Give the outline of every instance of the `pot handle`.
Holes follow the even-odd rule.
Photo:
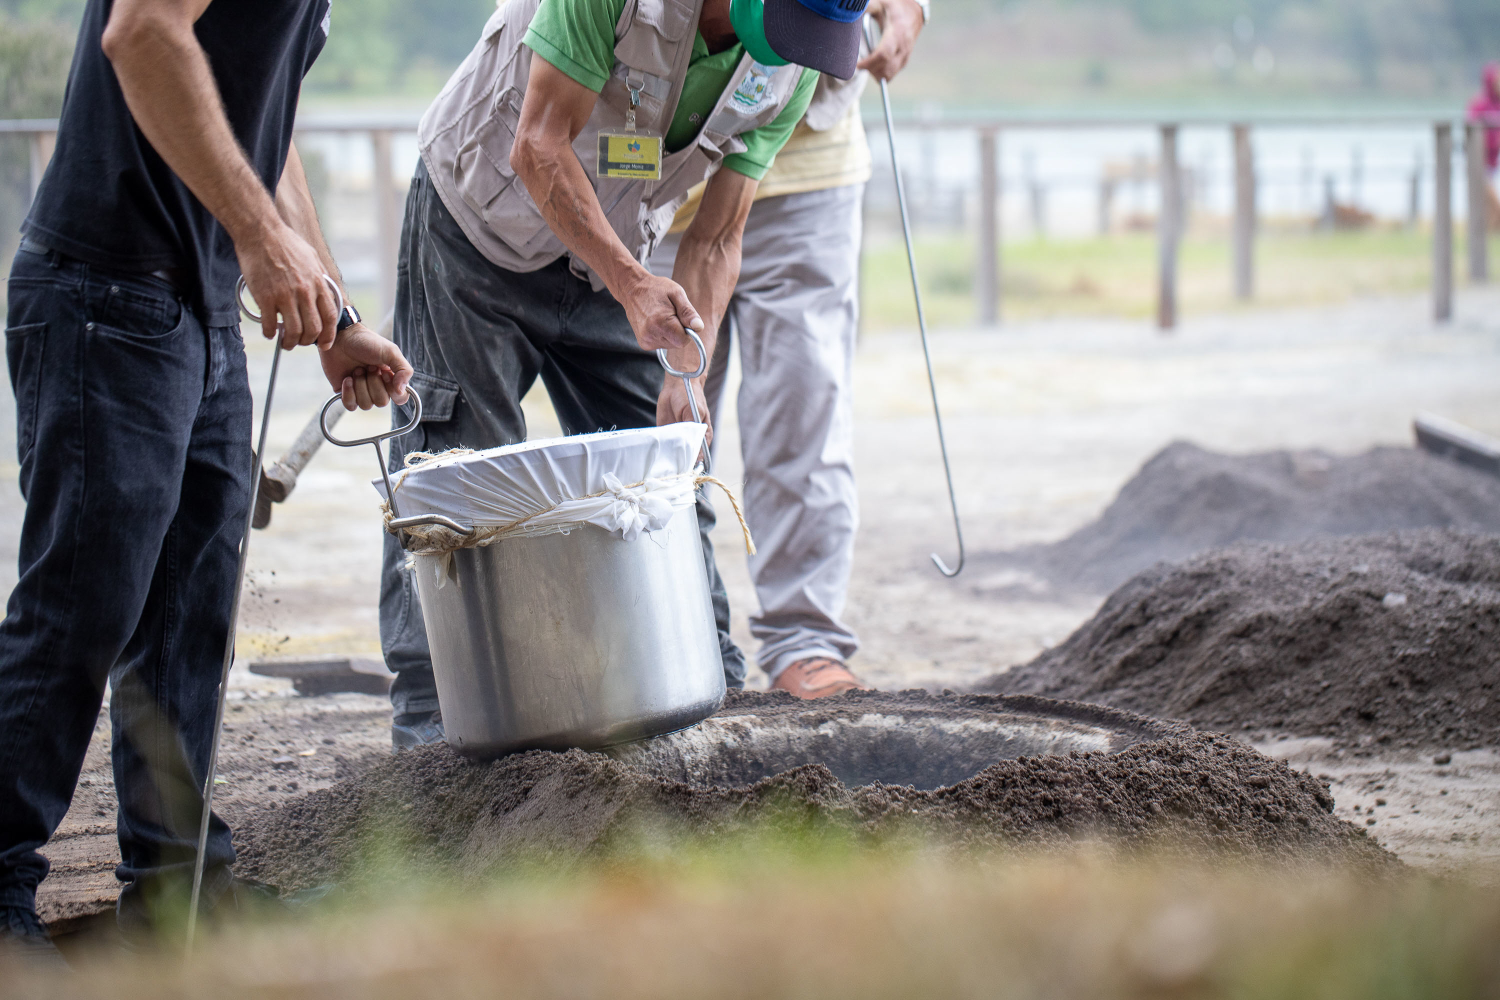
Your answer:
[[[389,523],[389,527],[393,529],[402,529],[412,527],[428,525],[438,525],[465,536],[472,534],[474,530],[473,526],[465,527],[447,516],[436,514],[426,514],[392,519]]]
[[[332,405],[342,399],[341,394],[335,393],[325,402],[320,413],[319,424],[323,435],[328,442],[340,447],[352,447],[367,443],[374,444],[406,433],[414,429],[420,423],[423,413],[422,399],[413,386],[408,385],[407,390],[414,405],[413,417],[405,425],[380,434],[351,440],[340,439],[334,436],[327,424],[327,416]]]

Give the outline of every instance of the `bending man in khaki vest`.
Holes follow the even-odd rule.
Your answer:
[[[853,76],[864,0],[661,0],[510,0],[489,19],[477,45],[424,116],[418,133],[422,159],[412,183],[399,262],[395,338],[417,370],[411,381],[425,401],[423,422],[392,449],[393,468],[411,451],[495,447],[526,439],[521,398],[540,376],[566,434],[692,419],[681,380],[665,380],[652,349],[668,348],[674,368],[694,370],[699,358],[683,329],[700,331],[709,352],[739,272],[741,235],[758,183],[809,104],[819,71]],[[442,738],[441,718],[420,607],[398,543],[387,537],[381,599],[382,640],[387,664],[399,673],[392,689],[394,743],[403,747]],[[681,264],[668,277],[653,275],[644,263],[693,187],[708,180],[697,219],[681,236]],[[727,683],[743,686],[744,658],[728,635],[728,605],[707,541],[713,509],[701,496],[698,507]]]

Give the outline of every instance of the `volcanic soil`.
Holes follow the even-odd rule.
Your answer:
[[[862,842],[918,829],[928,837],[956,844],[1056,845],[1085,839],[1119,847],[1234,852],[1267,858],[1328,860],[1383,869],[1395,860],[1356,827],[1336,817],[1325,783],[1232,739],[1104,710],[1072,705],[1072,712],[1093,712],[1098,724],[1140,732],[1139,741],[1120,752],[1033,756],[1001,761],[954,785],[927,791],[880,784],[847,787],[823,764],[805,765],[746,785],[696,786],[659,777],[640,767],[583,751],[521,753],[489,763],[470,763],[442,745],[388,756],[365,772],[256,815],[240,832],[243,847],[236,871],[292,890],[334,881],[388,877],[387,865],[463,878],[485,877],[509,865],[540,862],[563,866],[635,845],[643,835],[670,842],[706,835],[722,837],[767,821],[820,824]],[[920,708],[982,718],[986,712],[1039,707],[1035,699],[872,692],[844,696],[838,710],[887,715]],[[746,693],[731,697],[719,714],[732,716],[802,707],[783,694]],[[790,713],[787,724],[814,725]]]
[[[1112,594],[1097,614],[1062,644],[984,684],[983,689],[1089,701],[1220,730],[1272,731],[1331,738],[1341,745],[1472,750],[1500,745],[1500,537],[1435,529],[1285,544],[1243,543],[1144,571]]]
[[[1236,455],[1214,452],[1187,441],[1176,441],[1152,456],[1124,486],[1100,516],[1062,540],[981,557],[981,564],[1019,566],[1034,573],[1059,590],[1105,594],[1159,561],[1174,562],[1239,541],[1288,542],[1428,527],[1500,534],[1500,478],[1414,448],[1379,447],[1354,455],[1339,455],[1319,450],[1278,450]]]

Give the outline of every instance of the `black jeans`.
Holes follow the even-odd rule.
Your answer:
[[[251,406],[242,341],[237,327],[205,328],[167,283],[153,277],[105,271],[59,255],[22,250],[14,260],[9,283],[7,358],[16,401],[20,483],[27,505],[20,544],[19,577],[0,627],[0,905],[30,906],[49,864],[39,852],[67,810],[109,681],[121,881],[180,874],[192,864],[240,539],[249,495]],[[234,858],[229,828],[214,817],[207,864],[227,866]]]
[[[435,452],[458,446],[482,449],[525,441],[526,427],[520,401],[540,376],[566,435],[608,429],[654,426],[664,373],[654,354],[640,350],[623,308],[607,290],[594,291],[588,281],[571,273],[567,257],[533,273],[515,273],[494,265],[475,249],[432,188],[424,164],[419,164],[408,195],[398,267],[394,338],[416,370],[412,383],[424,399],[423,420],[415,430],[391,442],[391,469],[400,469],[410,451]],[[386,533],[380,603],[381,635],[386,664],[397,673],[391,692],[394,714],[430,712],[439,707],[419,601],[399,543]],[[727,685],[742,688],[746,671],[743,655],[729,635],[728,600],[707,535],[715,523],[714,508],[700,492],[697,508]],[[411,418],[404,406],[392,415],[397,426]]]

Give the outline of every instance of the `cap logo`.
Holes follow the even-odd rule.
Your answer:
[[[823,18],[843,23],[851,23],[857,21],[864,13],[869,0],[796,0],[803,6]]]

